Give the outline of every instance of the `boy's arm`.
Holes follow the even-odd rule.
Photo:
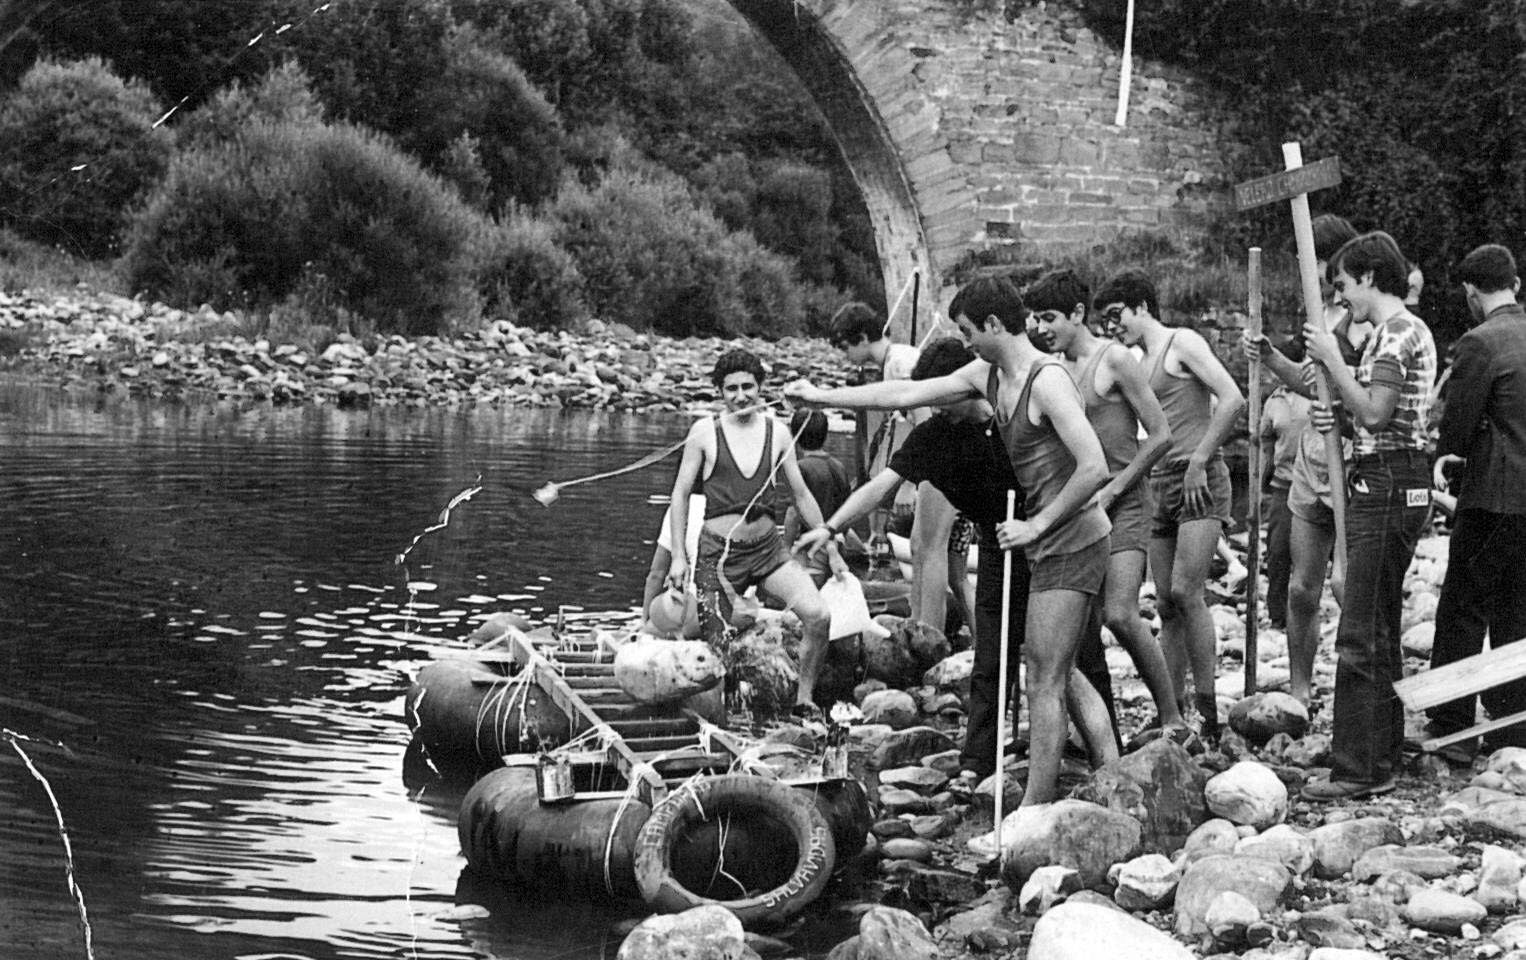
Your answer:
[[[781,467],[794,495],[795,507],[804,523],[810,528],[822,527],[823,519],[819,505],[814,495],[806,484],[798,464],[793,444],[785,446],[781,459]],[[826,547],[832,572],[836,574],[846,571],[846,566],[839,555],[835,538],[827,540]],[[784,428],[776,423],[776,433]]]
[[[714,435],[710,420],[702,419],[692,425],[686,439],[671,495],[670,512],[670,531],[671,555],[668,582],[670,588],[682,590],[691,558],[687,557],[687,533],[689,498],[706,457],[706,437]]]
[[[830,389],[817,388],[802,380],[785,386],[785,397],[814,406],[828,406],[867,409],[891,410],[909,407],[941,405],[983,395],[988,364],[978,359],[951,374],[919,381],[898,380]]]
[[[1233,379],[1202,337],[1193,331],[1184,331],[1189,336],[1177,338],[1176,344],[1180,350],[1184,365],[1210,389],[1217,402],[1203,439],[1189,458],[1189,465],[1204,466],[1227,440],[1245,406],[1245,400]]]
[[[1115,382],[1147,433],[1133,459],[1102,490],[1101,501],[1105,509],[1133,487],[1169,449],[1171,436],[1169,424],[1157,397],[1149,387],[1144,373],[1135,359],[1126,350],[1109,350],[1107,357],[1109,368]]]

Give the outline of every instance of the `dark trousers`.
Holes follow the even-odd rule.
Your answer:
[[[997,715],[1000,657],[999,635],[1001,614],[1004,552],[996,544],[994,525],[978,524],[980,546],[977,571],[974,652],[967,734],[961,753],[961,767],[986,776],[993,772],[1000,720]],[[1096,604],[1092,604],[1077,652],[1076,665],[1098,691],[1106,705],[1117,738],[1116,709],[1100,633],[1101,623]],[[1030,574],[1024,554],[1014,550],[1008,647],[1010,692],[1009,703],[1015,702],[1017,670],[1024,638]]]
[[[1526,637],[1526,516],[1465,509],[1458,514],[1452,532],[1447,573],[1436,615],[1435,640],[1431,660],[1432,670],[1480,652],[1487,631],[1492,648]],[[1526,677],[1484,691],[1481,697],[1491,717],[1498,718],[1526,710]],[[1433,707],[1427,712],[1439,732],[1456,732],[1475,724],[1476,698],[1471,696]],[[1520,739],[1526,746],[1526,728],[1517,727],[1496,733]]]
[[[1291,570],[1291,558],[1290,537],[1292,516],[1288,508],[1288,487],[1273,486],[1268,490],[1265,500],[1266,534],[1266,571],[1268,582],[1266,608],[1271,624],[1279,628],[1286,627],[1288,588]]]
[[[1336,640],[1337,664],[1332,749],[1332,780],[1378,783],[1391,777],[1399,762],[1403,738],[1403,708],[1391,685],[1402,677],[1401,624],[1404,579],[1428,511],[1430,474],[1426,456],[1420,451],[1388,451],[1355,459],[1348,482],[1350,490],[1346,521],[1348,559],[1344,603]]]

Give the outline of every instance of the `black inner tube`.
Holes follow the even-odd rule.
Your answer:
[[[733,900],[754,896],[783,885],[793,874],[801,855],[789,825],[775,814],[753,807],[738,811],[722,800],[707,820],[694,819],[679,826],[672,850],[672,877],[686,890],[706,899]]]

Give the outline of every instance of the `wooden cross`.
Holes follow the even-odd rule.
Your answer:
[[[1334,187],[1342,181],[1338,156],[1326,158],[1304,167],[1299,143],[1293,142],[1282,144],[1286,170],[1234,186],[1237,209],[1243,211],[1281,200],[1290,200],[1306,319],[1315,329],[1326,330],[1307,194],[1316,190]],[[1256,595],[1259,573],[1260,359],[1252,360],[1248,381],[1251,447],[1250,505],[1252,513],[1248,542],[1247,631],[1245,655],[1245,696],[1254,694],[1257,659]],[[1345,519],[1346,507],[1345,473],[1339,431],[1333,430],[1324,436],[1336,535],[1334,552],[1337,578],[1344,578],[1346,547]],[[1260,250],[1253,248],[1250,269],[1251,333],[1260,335]],[[1320,402],[1329,407],[1335,388],[1328,369],[1315,382]]]

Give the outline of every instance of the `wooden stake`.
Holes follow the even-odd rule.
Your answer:
[[[1263,472],[1261,438],[1261,363],[1258,350],[1249,361],[1247,389],[1248,395],[1248,421],[1250,438],[1248,492],[1246,636],[1244,652],[1245,682],[1244,696],[1249,697],[1255,693],[1258,661],[1258,592],[1260,571],[1261,479]],[[1251,247],[1248,258],[1248,313],[1247,330],[1253,338],[1259,338],[1262,333],[1262,289],[1261,248]]]
[[[1299,264],[1306,320],[1317,329],[1328,332],[1325,322],[1307,194],[1300,194],[1290,199]],[[1324,435],[1336,536],[1334,554],[1337,578],[1343,578],[1346,564],[1347,544],[1345,521],[1347,496],[1344,460],[1339,430],[1335,429]],[[1324,368],[1315,382],[1319,401],[1327,406],[1332,404],[1334,385],[1330,372]],[[1300,144],[1296,141],[1282,144],[1286,170],[1303,167]]]

